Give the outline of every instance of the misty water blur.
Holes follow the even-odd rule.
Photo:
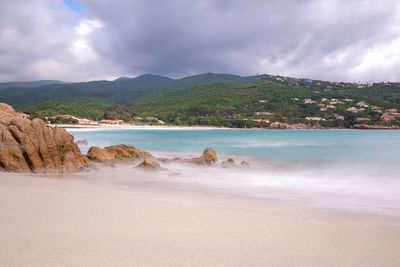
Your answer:
[[[210,192],[217,194],[294,201],[318,206],[356,210],[396,215],[400,215],[400,182],[398,160],[398,152],[400,148],[400,131],[315,131],[300,131],[223,130],[70,130],[76,140],[87,139],[89,144],[80,148],[85,152],[92,145],[103,146],[122,143],[135,146],[148,151],[157,157],[174,157],[189,158],[198,157],[206,146],[216,148],[220,163],[230,157],[234,157],[237,164],[244,159],[251,164],[251,168],[223,168],[219,165],[211,168],[179,163],[161,163],[163,170],[155,172],[144,172],[134,168],[134,164],[126,165],[121,163],[114,168],[102,167],[100,171],[87,174],[86,178],[98,182],[121,186],[132,186],[149,189],[180,190],[195,193],[205,193]]]

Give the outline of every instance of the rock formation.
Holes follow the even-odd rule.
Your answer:
[[[90,165],[89,160],[81,154],[79,148],[74,142],[73,136],[64,129],[47,127],[44,122],[39,119],[35,119],[31,120],[19,117],[12,107],[6,104],[0,103],[0,170],[14,172],[54,173],[77,172],[75,171],[83,170]]]
[[[94,146],[90,148],[87,154],[88,158],[93,161],[102,162],[118,159],[118,160],[125,159],[140,159],[153,156],[149,153],[132,146],[125,145],[119,144],[121,145],[116,145],[105,147],[104,149]]]
[[[378,130],[380,129],[385,130],[396,129],[400,129],[400,127],[399,126],[395,126],[377,125],[360,124],[356,124],[350,127],[353,129],[365,129]]]
[[[215,164],[217,160],[217,156],[216,151],[212,148],[206,148],[203,153],[200,159],[206,163],[206,164],[211,165]]]
[[[325,128],[321,126],[318,122],[316,122],[312,124],[305,124],[301,123],[295,124],[291,124],[279,122],[275,122],[268,126],[270,127],[267,128],[274,129],[325,129]]]
[[[148,158],[142,162],[135,167],[148,170],[153,170],[160,169],[160,166],[158,162],[152,159]]]
[[[227,160],[222,162],[221,165],[221,167],[226,168],[237,166],[235,164],[235,162],[233,158],[228,158]]]

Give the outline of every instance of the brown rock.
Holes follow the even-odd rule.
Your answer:
[[[287,125],[288,124],[279,122],[275,122],[271,124],[271,126],[270,124],[268,128],[275,129],[287,129]]]
[[[146,158],[146,159],[135,167],[148,170],[153,170],[160,169],[160,166],[158,162],[152,159],[148,158]]]
[[[103,149],[95,146],[90,148],[87,155],[89,159],[95,161],[104,162],[109,160],[120,159],[139,159],[147,157],[153,157],[150,153],[143,151],[137,148],[132,146],[125,145],[119,144],[121,145],[115,145],[106,147]]]
[[[399,126],[395,126],[377,125],[360,124],[356,124],[351,127],[353,129],[364,129],[378,130],[380,129],[385,130],[396,129],[394,130],[400,129],[400,127]]]
[[[68,133],[65,129],[47,127],[44,122],[38,119],[31,120],[22,118],[18,116],[11,106],[0,103],[0,169],[7,171],[18,172],[55,173],[73,172],[83,170],[91,164],[86,157],[81,154],[79,148],[74,142],[73,136]]]
[[[101,162],[105,162],[105,161],[114,159],[113,155],[104,149],[94,146],[88,150],[87,157],[91,160]]]
[[[204,161],[204,163],[208,165],[212,165],[216,163],[217,159],[217,155],[215,150],[212,148],[206,148],[203,153],[201,157],[200,156],[200,160]]]
[[[311,124],[297,123],[299,124],[291,124],[279,122],[275,122],[268,126],[270,127],[267,128],[274,129],[326,129],[317,122],[315,122]]]
[[[243,167],[250,167],[250,165],[247,161],[243,161],[239,164]]]

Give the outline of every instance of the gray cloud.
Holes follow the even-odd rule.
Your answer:
[[[104,78],[122,75],[138,75],[144,73],[153,73],[177,77],[210,71],[214,72],[247,75],[258,73],[278,74],[329,80],[364,81],[400,80],[400,73],[396,72],[400,65],[400,35],[397,26],[400,22],[398,1],[391,0],[381,1],[327,0],[323,1],[299,0],[251,0],[247,1],[231,0],[203,0],[195,1],[173,0],[156,1],[142,0],[82,0],[86,11],[83,15],[76,14],[62,6],[61,0],[58,8],[49,8],[50,0],[38,0],[33,4],[25,1],[24,5],[19,1],[1,1],[0,13],[8,13],[7,18],[0,17],[0,38],[4,39],[4,29],[11,29],[18,33],[13,44],[8,38],[0,43],[0,57],[5,60],[0,61],[0,79],[23,78],[61,78],[69,80]],[[3,6],[19,6],[4,12]],[[26,48],[26,42],[36,44],[31,48]],[[77,31],[78,24],[82,34]]]

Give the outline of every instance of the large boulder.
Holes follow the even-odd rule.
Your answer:
[[[152,157],[153,156],[149,153],[132,146],[125,145],[119,144],[121,145],[116,145],[110,146],[103,148],[95,147],[91,147],[88,151],[87,155],[89,159],[94,161],[103,162],[111,160],[132,159],[140,159],[148,157]]]
[[[77,172],[75,171],[83,170],[90,165],[89,160],[81,154],[79,148],[74,142],[73,136],[63,129],[57,127],[53,128],[46,126],[44,122],[39,119],[35,119],[31,120],[19,117],[12,107],[4,103],[0,103],[0,170],[14,172],[54,173]]]

